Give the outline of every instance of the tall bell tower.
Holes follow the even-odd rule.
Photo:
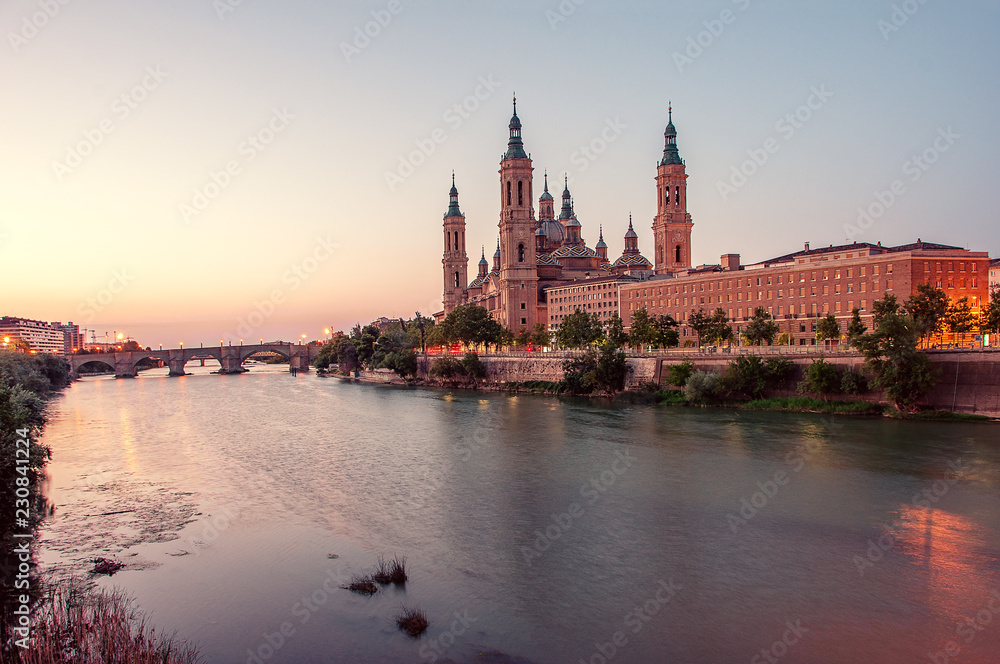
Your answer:
[[[514,102],[514,112],[509,125],[510,136],[507,149],[500,164],[501,211],[499,224],[501,261],[500,274],[500,323],[515,333],[524,328],[531,329],[538,320],[538,295],[532,177],[533,168],[531,159],[524,151],[521,135],[521,123],[516,113],[516,96]]]
[[[686,183],[687,177],[685,164],[680,157],[676,143],[676,130],[672,121],[672,107],[668,107],[669,120],[665,132],[665,146],[663,156],[658,165],[656,178],[658,202],[657,207],[658,211],[653,224],[655,252],[654,265],[654,273],[659,274],[671,273],[691,267],[691,235],[693,223],[686,207]]]
[[[453,181],[451,190],[449,207],[444,216],[443,224],[444,238],[444,251],[442,260],[444,275],[444,292],[443,297],[444,311],[446,315],[466,299],[468,282],[467,275],[468,260],[465,241],[466,220],[459,207],[458,193],[453,172]]]

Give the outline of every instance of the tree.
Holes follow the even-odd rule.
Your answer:
[[[708,319],[708,326],[704,337],[707,342],[719,345],[732,341],[735,336],[729,320],[723,308],[719,307]]]
[[[943,290],[927,284],[917,284],[917,291],[907,301],[905,305],[906,312],[913,318],[922,337],[927,337],[939,333],[948,313],[949,307],[949,298]]]
[[[526,348],[532,343],[533,336],[533,332],[524,326],[518,333],[514,335],[515,344],[519,347]]]
[[[485,308],[475,304],[459,305],[450,312],[441,323],[441,338],[446,343],[460,343],[467,346],[484,345],[488,348],[492,345],[500,345],[504,340],[503,327],[491,317]]]
[[[851,346],[855,345],[857,340],[867,331],[867,327],[861,319],[860,311],[857,307],[852,310],[852,318],[847,330],[847,336],[848,342]]]
[[[702,337],[708,332],[712,325],[712,316],[705,313],[704,308],[697,311],[692,311],[687,323],[690,328],[694,330],[697,336],[697,346],[701,348]]]
[[[551,335],[544,322],[539,322],[534,325],[531,337],[531,342],[534,346],[543,347],[551,346]]]
[[[872,378],[871,385],[882,390],[899,410],[916,410],[918,401],[935,385],[939,372],[932,367],[927,356],[916,349],[920,338],[920,326],[912,317],[900,308],[895,297],[891,294],[873,304],[875,315],[875,329],[857,339],[855,345],[865,357],[865,367]]]
[[[576,309],[576,311],[565,318],[555,334],[556,340],[562,348],[580,348],[594,344],[603,338],[603,325],[597,314],[591,315],[581,309]]]
[[[688,360],[683,362],[669,367],[668,379],[668,383],[677,387],[683,388],[690,377],[694,372],[694,364]]]
[[[667,315],[658,315],[650,318],[653,334],[651,341],[651,345],[655,348],[666,348],[677,347],[679,344],[678,322],[671,316]]]
[[[363,327],[359,324],[352,330],[351,339],[355,346],[357,361],[362,365],[369,365],[375,352],[375,344],[380,335],[379,328],[372,324],[367,325]]]
[[[982,308],[979,324],[979,328],[986,333],[1000,333],[1000,285],[994,284],[991,288],[989,300],[988,304]]]
[[[978,321],[972,310],[972,308],[967,296],[963,296],[949,306],[947,313],[947,324],[951,332],[961,335],[974,330]]]
[[[744,355],[737,358],[728,365],[726,375],[728,384],[734,391],[742,393],[753,399],[759,398],[767,386],[767,374],[764,362],[759,355]]]
[[[748,342],[752,345],[762,345],[765,341],[768,345],[772,345],[775,337],[779,331],[778,325],[773,321],[773,317],[762,307],[758,307],[754,309],[753,315],[744,333]]]
[[[653,343],[656,335],[656,331],[653,321],[645,307],[644,307],[633,312],[631,322],[629,333],[629,343],[633,348],[640,349]]]
[[[841,336],[841,331],[839,323],[832,313],[828,313],[826,317],[820,320],[817,326],[816,337],[817,341],[824,341],[828,339],[833,340],[838,340]]]
[[[617,311],[613,311],[606,324],[606,338],[612,344],[620,348],[629,342],[629,336],[624,329],[624,323]]]
[[[421,352],[426,354],[426,329],[428,321],[432,326],[433,324],[433,320],[427,321],[429,320],[422,317],[421,313],[418,310],[415,314],[414,324],[419,334]]]
[[[487,378],[487,369],[480,359],[477,353],[473,352],[468,352],[463,359],[461,365],[466,375],[474,381],[478,381]]]
[[[799,386],[800,392],[818,394],[826,398],[840,389],[842,382],[841,377],[836,366],[820,358],[812,363],[805,372],[805,379]]]
[[[573,394],[590,394],[597,391],[607,395],[612,395],[623,389],[629,370],[625,354],[622,350],[609,343],[599,351],[591,347],[585,355],[565,361],[563,365],[564,375],[562,382],[563,390]]]

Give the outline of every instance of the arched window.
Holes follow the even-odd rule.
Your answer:
[[[675,187],[675,204],[679,205],[680,203],[679,191],[679,187]]]
[[[460,286],[460,273],[456,271],[454,275],[454,284],[455,288],[459,288]]]
[[[507,205],[510,206],[511,204],[511,184],[508,180],[507,185]]]
[[[518,185],[518,205],[521,206],[523,205],[523,182],[519,180]]]
[[[682,246],[678,245],[675,248],[675,263],[681,264],[680,263],[682,262],[681,253],[681,247]]]
[[[519,244],[518,247],[518,261],[520,262],[524,262],[525,255],[524,246],[523,244]]]
[[[454,233],[454,247],[455,251],[458,251],[460,246],[459,241],[459,234],[456,230]]]
[[[447,250],[451,252],[451,237],[450,233],[446,232],[446,238]]]

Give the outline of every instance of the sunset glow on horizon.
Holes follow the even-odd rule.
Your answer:
[[[117,330],[145,345],[310,337],[317,339],[379,316],[428,316],[442,308],[441,227],[453,171],[468,229],[469,272],[473,275],[483,247],[489,260],[496,244],[499,204],[497,172],[515,91],[525,148],[533,158],[536,200],[546,171],[557,197],[567,175],[585,240],[593,248],[601,226],[611,255],[619,256],[631,214],[642,251],[651,250],[656,174],[670,104],[688,174],[688,199],[694,225],[693,264],[717,263],[722,253],[740,253],[747,264],[801,249],[856,241],[894,245],[923,240],[1000,253],[999,192],[993,183],[1000,146],[996,125],[999,6],[994,3],[915,3],[908,14],[888,0],[821,6],[736,0],[697,3],[514,2],[489,4],[392,0],[325,7],[302,1],[50,2],[15,0],[0,6],[2,113],[7,131],[0,167],[0,315],[76,323],[102,336]]]

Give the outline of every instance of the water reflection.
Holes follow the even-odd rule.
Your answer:
[[[332,563],[351,573],[369,566],[376,553],[403,553],[413,566],[408,587],[366,599],[335,593],[269,662],[420,662],[422,645],[400,634],[388,619],[401,602],[420,604],[432,618],[429,639],[447,629],[456,611],[476,621],[446,652],[455,661],[479,661],[477,653],[497,651],[536,662],[585,662],[621,629],[629,635],[616,661],[747,662],[798,620],[809,630],[782,662],[919,661],[954,635],[955,621],[982,605],[985,590],[1000,586],[1000,461],[993,428],[627,405],[552,398],[383,388],[277,373],[80,383],[72,388],[45,436],[55,451],[52,495],[61,507],[45,530],[43,561],[70,564],[110,544],[80,537],[78,516],[94,501],[129,500],[158,507],[143,516],[166,525],[141,542],[111,537],[110,543],[149,565],[117,574],[113,582],[131,590],[164,627],[200,641],[210,662],[244,664],[248,650],[288,619],[296,602],[313,592]],[[781,471],[789,478],[735,531],[727,518]],[[948,475],[956,459],[969,471],[930,507],[911,504],[915,495]],[[671,579],[678,587],[675,598],[633,632],[635,611]],[[963,662],[987,661],[1000,647],[1000,629],[982,632],[963,653]],[[855,558],[867,559],[868,543],[891,531],[894,543],[860,574]],[[83,482],[95,463],[108,463],[112,479],[96,494]]]

